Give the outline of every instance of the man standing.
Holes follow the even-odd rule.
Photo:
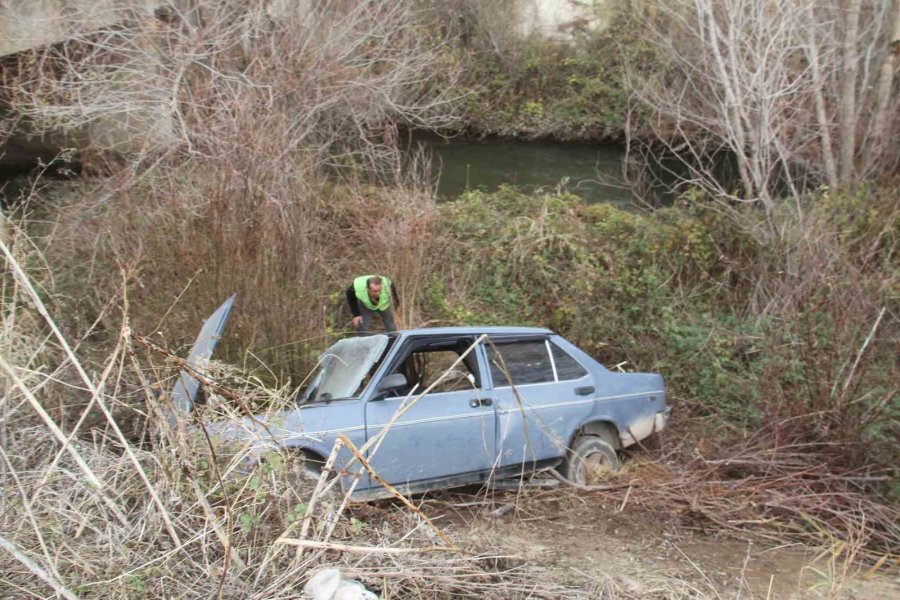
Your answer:
[[[399,304],[396,288],[387,277],[368,275],[355,278],[352,285],[346,291],[347,300],[353,317],[352,324],[360,335],[365,335],[371,329],[373,314],[379,314],[384,325],[386,331],[396,331],[396,328],[391,307],[392,301]]]

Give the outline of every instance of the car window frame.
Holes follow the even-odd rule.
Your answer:
[[[554,360],[552,356],[552,352],[549,346],[550,335],[545,334],[543,335],[516,335],[506,336],[502,335],[494,336],[489,336],[489,340],[497,346],[508,344],[543,341],[549,358],[554,377],[553,381],[548,381],[522,384],[508,383],[504,385],[496,385],[492,372],[490,368],[491,363],[490,354],[490,344],[486,342],[481,343],[484,348],[485,360],[488,365],[488,373],[491,378],[491,390],[502,390],[514,387],[519,388],[561,383],[558,378]]]
[[[384,358],[382,366],[383,372],[376,373],[371,380],[378,378],[379,381],[391,374],[396,366],[400,356],[405,353],[407,347],[421,341],[454,343],[463,340],[468,340],[470,345],[476,341],[479,336],[475,334],[460,334],[458,335],[430,335],[412,336],[405,338],[401,344],[394,344],[394,352]],[[482,394],[491,388],[486,384],[490,378],[489,371],[489,365],[486,360],[486,355],[481,353],[477,346],[472,352],[475,356],[476,364],[480,372],[481,385],[474,387],[470,390],[458,390],[427,393],[427,398],[450,394],[471,393]],[[408,396],[392,396],[378,399],[379,402],[404,399]],[[370,402],[376,395],[365,399]],[[416,395],[422,394],[420,390]],[[415,352],[414,348],[410,353]]]
[[[551,359],[554,365],[554,371],[557,383],[576,382],[590,376],[591,372],[589,368],[585,365],[562,346],[554,342],[552,338],[549,337],[546,339]],[[556,362],[553,356],[552,346],[554,346],[579,365],[585,373],[578,378],[561,380],[558,376],[558,372],[556,368]]]

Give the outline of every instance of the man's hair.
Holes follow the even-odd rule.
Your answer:
[[[367,283],[367,287],[371,287],[374,285],[381,285],[382,282],[381,277],[377,276],[373,276],[368,279],[366,283]]]

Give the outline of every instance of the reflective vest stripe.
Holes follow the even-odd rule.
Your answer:
[[[355,295],[358,301],[360,302],[370,310],[375,311],[384,311],[389,307],[391,296],[391,282],[389,278],[382,276],[379,277],[382,283],[382,288],[378,304],[373,304],[369,296],[367,283],[374,275],[367,275],[355,278],[353,284]]]

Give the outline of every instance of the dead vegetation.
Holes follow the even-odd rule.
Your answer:
[[[401,285],[403,323],[468,318],[445,311],[423,309],[436,289],[447,306],[471,308],[483,275],[500,263],[496,284],[507,294],[512,281],[527,291],[524,297],[598,345],[614,341],[621,356],[650,368],[679,356],[664,373],[674,379],[701,362],[726,372],[733,357],[763,371],[740,370],[726,382],[741,412],[751,392],[762,393],[763,427],[748,439],[744,430],[708,436],[707,419],[727,404],[704,405],[684,384],[674,402],[701,419],[695,446],[664,447],[650,468],[627,471],[601,489],[551,491],[646,510],[684,523],[840,548],[841,563],[851,575],[858,559],[878,570],[892,565],[898,552],[898,512],[885,489],[894,473],[866,453],[890,455],[896,423],[896,293],[896,215],[888,212],[857,220],[871,205],[840,211],[850,224],[811,230],[803,210],[786,216],[770,247],[757,246],[750,235],[707,236],[694,222],[675,223],[655,241],[665,247],[655,256],[613,244],[592,255],[578,245],[592,226],[601,239],[639,238],[633,218],[585,208],[584,228],[559,234],[553,221],[568,209],[550,206],[537,220],[517,213],[507,239],[493,238],[484,219],[462,244],[439,234],[429,183],[405,171],[398,159],[397,124],[440,128],[451,116],[452,86],[437,92],[429,86],[443,41],[417,28],[414,2],[330,2],[319,12],[275,18],[255,3],[200,3],[202,11],[114,28],[33,53],[27,77],[4,83],[32,127],[76,131],[95,124],[96,113],[129,113],[135,106],[170,107],[173,128],[123,161],[98,152],[89,167],[111,177],[74,183],[65,198],[26,193],[19,214],[46,219],[14,232],[4,280],[2,346],[0,564],[2,595],[26,598],[35,588],[67,597],[291,597],[318,566],[337,566],[387,598],[486,597],[635,597],[615,580],[576,586],[548,578],[534,565],[483,546],[446,545],[416,510],[405,505],[345,506],[342,496],[322,493],[319,482],[298,476],[296,460],[274,458],[244,473],[230,457],[210,461],[202,441],[165,426],[160,406],[174,366],[162,353],[146,352],[138,336],[174,350],[193,335],[200,316],[235,291],[243,304],[222,344],[222,356],[241,359],[239,367],[213,366],[212,410],[231,419],[280,406],[314,362],[323,339],[342,330],[340,284],[359,267],[391,274]],[[713,330],[698,346],[672,349],[639,334],[701,294],[698,281],[724,291],[715,300],[760,326],[747,335]],[[672,581],[640,596],[703,598],[705,594]],[[559,281],[568,271],[595,285],[595,297]],[[598,305],[615,317],[615,305],[642,308],[603,325],[596,317]],[[645,277],[659,257],[681,264],[657,279]],[[523,496],[496,496],[515,513]],[[464,275],[447,267],[467,251]],[[137,87],[115,84],[148,71]]]
[[[400,151],[399,127],[436,129],[453,120],[454,66],[443,64],[444,37],[419,17],[427,8],[412,0],[379,5],[355,0],[331,0],[312,7],[290,3],[192,2],[181,12],[174,6],[152,18],[123,9],[120,24],[15,56],[3,71],[2,93],[18,123],[37,134],[69,131],[87,149],[78,156],[87,172],[108,175],[73,187],[69,202],[52,203],[52,225],[30,231],[46,245],[51,263],[72,265],[57,283],[59,295],[69,298],[67,322],[81,335],[96,321],[106,335],[117,329],[104,308],[130,284],[141,287],[141,310],[132,312],[135,328],[174,348],[186,340],[183,333],[207,307],[236,292],[247,312],[233,320],[230,331],[241,338],[239,353],[225,340],[223,354],[235,359],[247,349],[276,374],[307,373],[322,343],[308,334],[343,330],[340,293],[323,294],[318,282],[342,282],[354,270],[390,273],[404,296],[415,298],[433,270],[429,244],[434,203],[423,165],[405,163]],[[401,306],[400,324],[419,320],[414,301]],[[161,126],[146,129],[134,121],[151,113]],[[155,327],[178,296],[180,309],[169,313],[163,332]],[[48,207],[40,202],[23,200],[17,205],[24,211]],[[129,142],[127,149],[105,143],[116,136]],[[91,136],[98,129],[109,135]]]
[[[867,471],[836,473],[816,460],[807,448],[783,445],[774,448],[768,443],[752,440],[737,448],[733,448],[722,458],[695,456],[691,459],[674,462],[659,460],[651,467],[639,470],[635,477],[622,477],[604,492],[613,497],[671,515],[688,524],[764,536],[772,540],[801,540],[813,546],[840,541],[852,546],[857,558],[868,558],[872,563],[889,561],[900,546],[899,510],[867,494],[866,485],[890,479],[886,471],[877,474]]]
[[[64,598],[87,597],[299,597],[302,584],[319,565],[338,566],[345,575],[361,580],[387,598],[484,597],[588,597],[586,592],[547,581],[537,581],[505,557],[475,554],[438,537],[418,509],[399,506],[348,508],[346,495],[327,492],[328,478],[305,476],[297,457],[274,453],[248,470],[241,468],[242,448],[230,457],[217,454],[191,422],[171,428],[161,416],[166,396],[153,393],[154,372],[142,351],[136,351],[124,317],[118,343],[101,373],[90,373],[57,327],[16,256],[29,244],[21,235],[19,248],[8,252],[2,356],[4,390],[0,425],[3,490],[0,508],[2,542],[0,587],[5,597],[25,597],[37,589],[51,590]],[[158,440],[150,447],[122,434],[121,402],[129,395],[127,382],[141,382],[142,408],[147,436]],[[66,411],[75,420],[64,432],[43,406],[61,395],[70,400]],[[104,413],[100,423],[88,432],[81,424],[97,407]],[[208,401],[228,412],[224,399],[211,392]],[[259,384],[245,379],[245,386],[260,390]],[[269,400],[287,397],[267,391]]]
[[[353,506],[324,479],[304,476],[297,457],[272,453],[245,469],[246,446],[226,453],[193,428],[200,419],[170,429],[163,412],[174,363],[156,351],[148,352],[128,326],[127,313],[117,309],[120,326],[116,348],[102,362],[85,362],[50,317],[59,309],[37,293],[52,281],[39,267],[29,274],[23,266],[42,264],[32,242],[18,230],[7,258],[3,340],[2,457],[2,583],[6,597],[18,597],[37,584],[64,597],[296,597],[303,582],[320,566],[335,566],[388,598],[487,597],[664,597],[705,597],[676,578],[637,595],[619,580],[602,578],[576,584],[540,576],[540,567],[520,557],[497,553],[492,544],[459,538],[441,522],[428,523],[430,507],[397,503]],[[629,468],[609,484],[590,490],[555,489],[556,496],[579,495],[589,502],[635,507],[682,522],[785,539],[801,539],[813,545],[847,544],[840,566],[863,558],[883,569],[898,541],[897,511],[876,503],[856,489],[878,473],[838,476],[811,462],[807,453],[781,446],[776,453],[750,442],[724,459],[659,457],[649,467]],[[208,391],[207,415],[237,420],[264,407],[275,411],[291,397],[292,389],[273,389],[233,367],[213,364],[207,375],[219,384]],[[529,510],[529,493],[489,495],[491,511],[510,503],[512,515]]]
[[[497,551],[491,544],[459,538],[441,522],[428,521],[429,505],[403,503],[353,506],[323,478],[305,476],[297,457],[273,452],[246,468],[247,446],[224,451],[194,428],[200,419],[170,427],[164,418],[166,393],[175,364],[157,352],[146,352],[128,325],[126,296],[118,315],[120,326],[116,347],[104,360],[85,362],[51,317],[58,308],[41,300],[50,279],[37,268],[38,285],[22,265],[42,263],[30,240],[16,231],[16,245],[8,253],[3,336],[2,463],[2,585],[7,596],[16,598],[37,584],[64,597],[298,597],[301,585],[320,566],[335,566],[388,598],[487,597],[606,597],[703,598],[706,594],[676,579],[638,594],[620,581],[601,577],[591,582],[541,577],[539,565]],[[900,536],[897,511],[863,493],[865,484],[886,475],[870,472],[837,474],[814,461],[806,449],[751,440],[720,458],[662,453],[652,465],[628,469],[609,484],[583,491],[562,487],[550,492],[564,497],[575,493],[590,502],[633,507],[692,525],[806,542],[836,551],[835,568],[843,569],[830,597],[839,597],[841,580],[859,572],[861,559],[874,571],[890,567]],[[236,421],[261,406],[275,411],[291,397],[291,388],[273,389],[231,367],[214,365],[207,374],[219,384],[208,391],[208,414]],[[511,504],[496,516],[528,510],[528,494],[489,496],[493,511]]]
[[[897,128],[896,48],[900,40],[900,10],[894,2],[844,1],[799,1],[774,5],[758,0],[648,2],[634,14],[649,51],[628,67],[630,85],[648,117],[635,128],[647,127],[656,139],[640,158],[653,162],[667,154],[682,161],[689,175],[677,178],[680,185],[705,189],[726,208],[757,202],[771,218],[783,197],[796,197],[820,184],[833,190],[853,188],[866,181],[893,174],[897,168],[896,138],[886,133]],[[722,177],[723,165],[738,172],[732,177]],[[647,140],[634,139],[636,149]]]

